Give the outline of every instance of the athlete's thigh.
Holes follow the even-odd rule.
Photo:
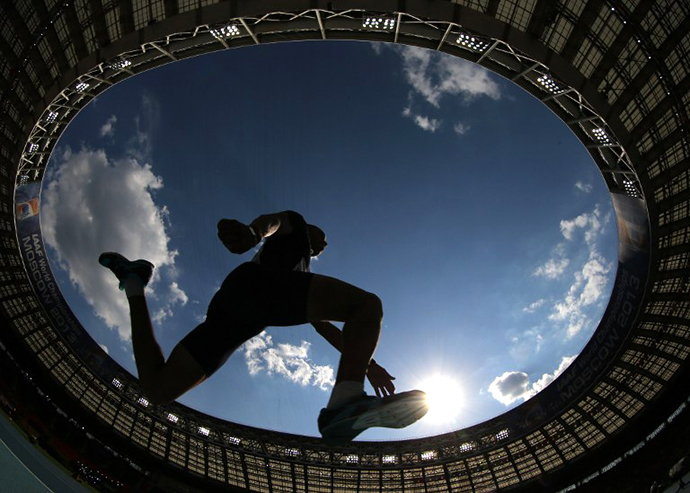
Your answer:
[[[158,376],[156,391],[163,402],[171,402],[186,392],[205,380],[207,376],[205,371],[182,344],[177,344]]]
[[[365,301],[371,299],[374,295],[351,284],[332,277],[314,274],[310,284],[307,302],[307,317],[309,321],[337,321],[344,322],[355,307]]]

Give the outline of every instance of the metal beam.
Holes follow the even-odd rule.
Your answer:
[[[652,5],[652,2],[646,1],[642,1],[636,7],[630,17],[630,21],[626,21],[626,23],[619,33],[614,41],[606,51],[600,62],[589,79],[591,84],[597,88],[615,64],[620,61],[620,53],[623,51],[634,34],[634,30],[633,25],[638,25],[647,14]],[[624,6],[616,6],[620,11],[624,11]]]
[[[69,65],[61,43],[55,29],[55,25],[52,19],[57,11],[62,5],[60,4],[53,8],[53,12],[49,13],[43,0],[33,0],[32,3],[33,7],[39,18],[42,26],[44,26],[52,53],[55,58],[58,68],[62,73],[69,69]]]
[[[597,16],[602,8],[608,8],[599,0],[588,0],[574,27],[561,52],[561,56],[565,58],[568,62],[572,62],[590,30]]]
[[[133,11],[132,0],[120,0],[119,4],[120,14],[120,25],[123,37],[128,34],[134,32],[135,28],[133,15]]]
[[[538,0],[527,28],[528,33],[535,38],[540,39],[543,35],[546,28],[552,24],[556,20],[558,12],[558,2],[551,0]]]
[[[260,44],[260,43],[257,37],[254,33],[249,27],[244,19],[245,18],[239,18],[240,21],[247,32],[252,38],[256,45]]]
[[[627,106],[634,97],[638,95],[640,91],[648,82],[653,75],[661,66],[657,65],[667,58],[671,51],[677,47],[678,40],[683,38],[690,30],[690,17],[686,17],[670,35],[660,47],[652,53],[650,53],[651,59],[649,59],[645,65],[626,88],[621,95],[615,102],[611,109],[613,115],[619,115]],[[647,49],[652,49],[648,45]]]
[[[89,0],[91,19],[93,23],[98,46],[101,47],[105,46],[110,43],[104,9],[101,0]]]
[[[74,2],[68,2],[64,12],[65,19],[71,40],[74,45],[75,51],[78,59],[86,58],[89,54],[77,14],[75,8]],[[122,4],[125,3],[129,0],[123,0]]]
[[[324,26],[320,13],[318,9],[315,11],[319,27],[321,34],[322,39],[326,41],[326,33],[324,27]]]

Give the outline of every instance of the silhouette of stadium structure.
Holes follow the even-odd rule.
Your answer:
[[[0,398],[3,409],[28,435],[81,479],[107,491],[122,488],[155,491],[386,491],[423,492],[515,490],[546,491],[607,485],[614,477],[621,492],[663,473],[687,450],[677,440],[687,441],[690,326],[690,149],[687,138],[690,95],[690,9],[686,0],[631,1],[553,0],[333,0],[248,1],[180,0],[13,0],[0,3]],[[151,406],[133,376],[109,358],[81,327],[63,299],[47,263],[38,220],[40,216],[39,189],[49,157],[64,129],[85,105],[110,86],[146,70],[205,53],[260,44],[303,40],[357,40],[396,43],[427,48],[475,62],[521,86],[553,111],[585,145],[610,190],[618,221],[620,254],[612,296],[597,331],[573,364],[545,390],[511,411],[472,427],[436,436],[402,441],[358,442],[332,448],[317,438],[264,430],[217,419],[179,404]]]

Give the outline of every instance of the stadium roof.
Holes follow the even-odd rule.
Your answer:
[[[554,0],[349,1],[77,0],[16,0],[0,5],[0,306],[4,323],[1,338],[19,337],[34,359],[83,413],[99,421],[111,436],[159,462],[215,484],[257,491],[452,491],[554,486],[562,487],[604,467],[642,439],[687,399],[688,356],[690,352],[690,148],[687,139],[690,87],[690,8],[685,0],[631,1]],[[612,194],[619,225],[620,259],[613,293],[600,326],[577,360],[550,387],[519,407],[477,426],[434,437],[398,442],[356,442],[348,446],[328,447],[319,439],[257,429],[219,420],[178,404],[154,407],[147,402],[135,378],[108,358],[77,323],[52,281],[38,230],[27,230],[24,220],[40,212],[23,193],[28,185],[40,184],[52,150],[71,119],[98,94],[126,78],[167,63],[210,52],[269,42],[345,39],[392,42],[424,47],[476,62],[522,86],[560,117],[586,146]]]

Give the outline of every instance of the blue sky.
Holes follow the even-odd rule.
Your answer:
[[[183,61],[136,76],[111,88],[85,108],[65,132],[52,159],[43,190],[42,226],[64,294],[88,332],[121,364],[135,374],[126,299],[97,260],[99,252],[113,249],[133,258],[147,258],[158,266],[149,294],[157,335],[165,354],[203,318],[208,303],[227,273],[252,255],[233,256],[217,241],[215,225],[222,216],[248,222],[259,214],[293,209],[326,231],[330,245],[311,270],[339,278],[378,294],[384,302],[384,329],[375,358],[394,375],[399,390],[439,388],[448,401],[418,423],[404,430],[368,430],[361,439],[399,439],[435,434],[475,424],[514,407],[549,383],[580,351],[596,327],[609,297],[616,266],[616,228],[610,200],[602,179],[584,147],[549,110],[512,83],[467,62],[422,49],[356,42],[302,42],[233,50]],[[227,420],[296,433],[317,435],[316,416],[327,400],[339,355],[308,326],[271,329],[242,347],[215,376],[180,399],[182,403]]]

